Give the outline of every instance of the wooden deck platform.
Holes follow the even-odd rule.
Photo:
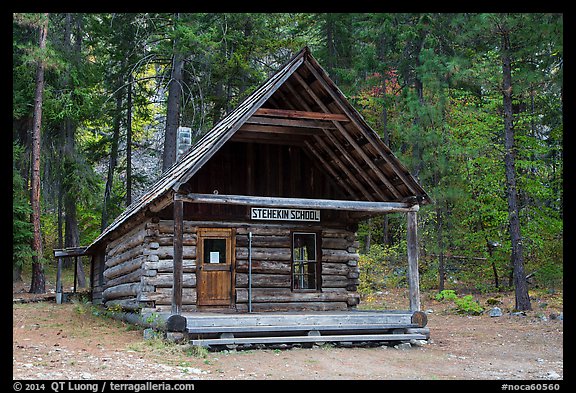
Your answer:
[[[425,327],[426,323],[425,313],[405,311],[364,311],[356,310],[341,312],[271,312],[249,313],[196,312],[182,314],[186,319],[185,333],[190,343],[194,345],[216,348],[233,348],[239,345],[270,344],[293,344],[337,342],[357,343],[362,342],[400,342],[415,339],[425,340],[429,338],[429,329]]]

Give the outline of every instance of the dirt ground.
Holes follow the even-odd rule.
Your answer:
[[[486,310],[490,308],[485,302],[490,297],[497,298],[504,313],[502,317],[490,317],[487,313],[477,316],[456,315],[453,311],[454,303],[435,301],[431,295],[422,294],[422,309],[427,310],[431,339],[428,344],[401,349],[390,346],[358,347],[347,348],[331,345],[323,345],[310,348],[233,350],[215,352],[195,352],[193,348],[156,339],[144,340],[143,330],[109,318],[93,315],[84,303],[74,302],[57,305],[53,298],[40,302],[23,302],[16,300],[13,304],[13,379],[80,380],[185,380],[415,380],[544,380],[552,382],[563,379],[563,320],[554,317],[562,311],[561,293],[547,299],[542,295],[532,300],[533,310],[523,315],[511,315],[514,294],[475,296]],[[386,292],[369,301],[392,308],[395,301],[404,302],[407,295],[400,290],[392,293]],[[13,299],[30,299],[33,295],[25,293],[26,285],[14,286]]]

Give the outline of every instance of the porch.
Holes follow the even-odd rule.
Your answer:
[[[246,313],[207,311],[203,312],[191,312],[168,316],[167,321],[168,331],[179,331],[190,344],[212,348],[235,348],[239,346],[249,346],[259,344],[298,344],[347,343],[376,342],[380,343],[399,342],[406,342],[413,339],[426,341],[429,337],[426,314],[419,311],[392,310],[378,311],[353,310],[354,311],[290,312],[274,312]]]

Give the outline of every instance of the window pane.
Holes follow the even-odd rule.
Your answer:
[[[316,235],[312,234],[294,233],[293,244],[294,260],[311,261],[316,261]]]
[[[317,269],[316,256],[316,234],[300,233],[293,233],[293,289],[316,289],[317,287],[316,273]]]
[[[207,264],[212,263],[226,263],[226,239],[203,239],[203,263]]]

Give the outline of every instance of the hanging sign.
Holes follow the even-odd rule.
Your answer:
[[[293,221],[311,221],[320,222],[320,210],[297,209],[281,208],[251,208],[251,219],[256,220],[270,220]]]

